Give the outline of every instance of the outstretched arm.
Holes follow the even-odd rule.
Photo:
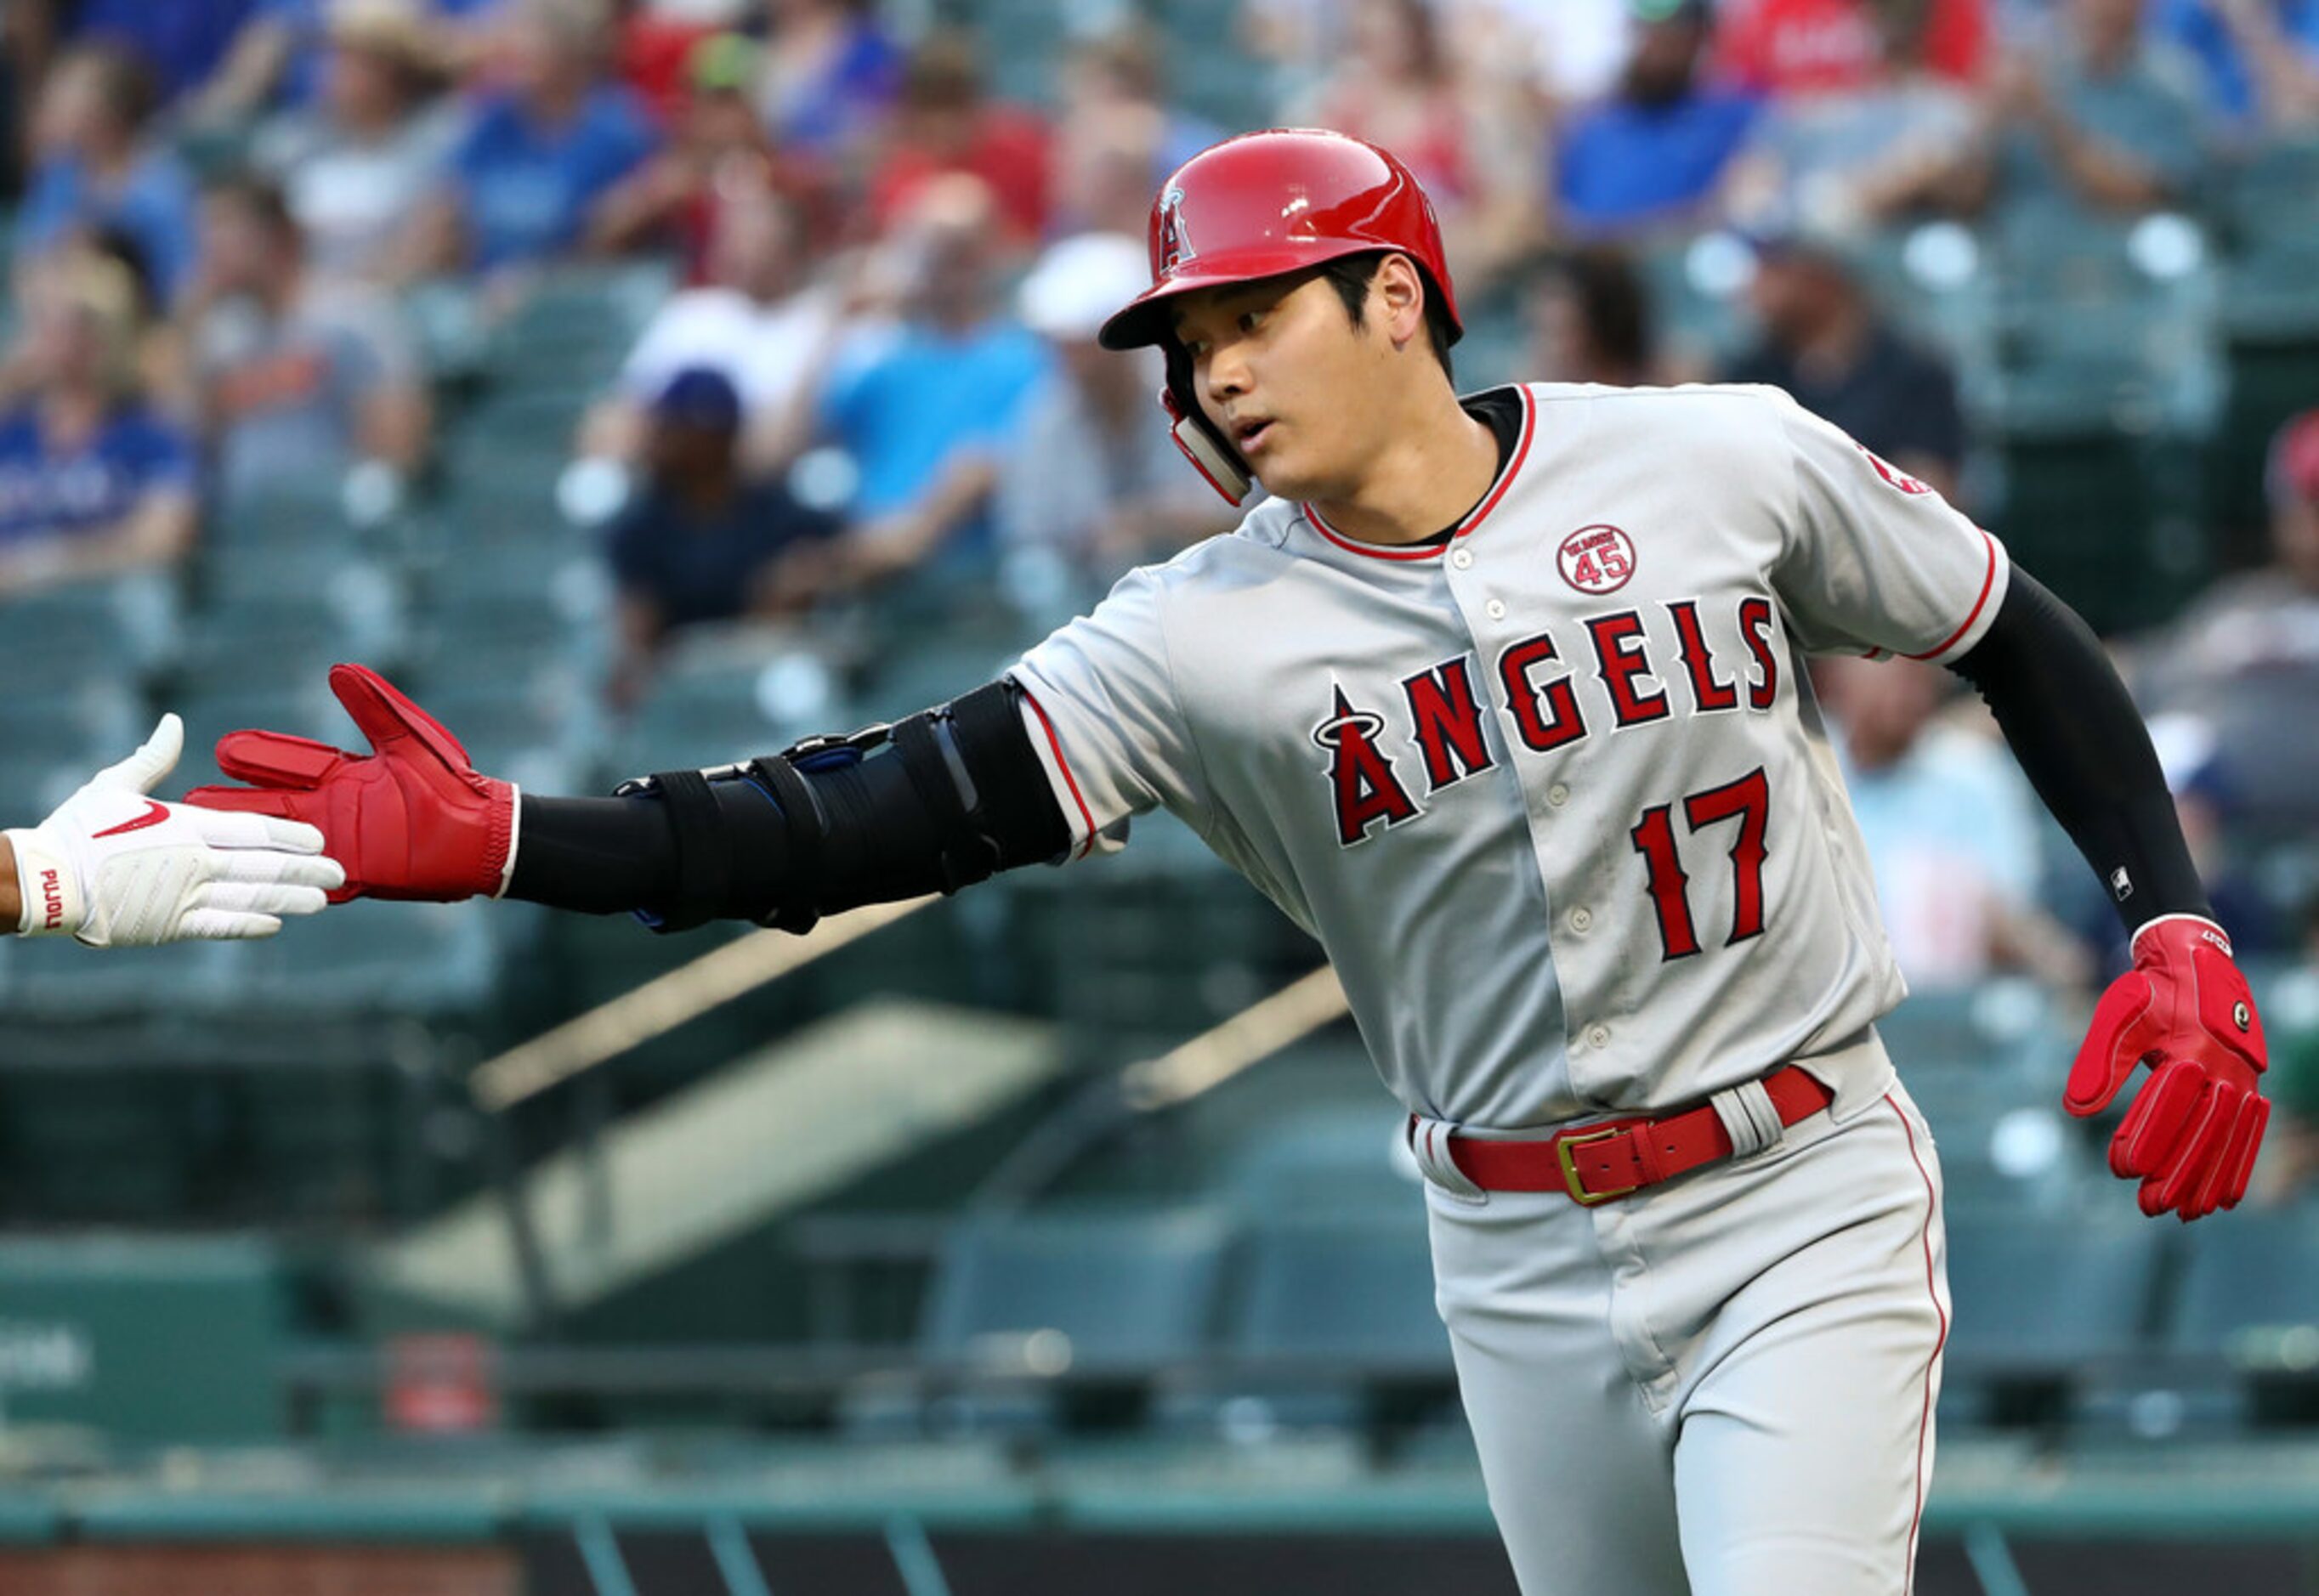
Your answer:
[[[366,756],[263,730],[231,733],[218,744],[219,768],[250,786],[196,789],[194,802],[306,821],[320,829],[348,873],[338,896],[441,899],[503,895],[587,913],[638,912],[661,929],[682,929],[715,918],[739,918],[801,932],[823,914],[971,885],[999,870],[1061,855],[1071,836],[1023,725],[1020,691],[1011,681],[994,682],[939,708],[849,738],[816,739],[785,753],[716,770],[661,772],[604,799],[534,798],[474,771],[456,736],[366,667],[338,664],[331,686],[374,747]]]
[[[2153,1068],[2111,1144],[2113,1172],[2140,1181],[2144,1213],[2178,1212],[2185,1221],[2235,1204],[2243,1195],[2269,1109],[2258,1087],[2267,1053],[2259,1015],[2195,870],[2148,733],[2123,683],[2083,619],[2017,567],[1998,615],[1981,641],[1952,666],[1979,689],[2039,796],[2096,870],[2133,939],[2134,967],[2105,993],[2071,1073],[2063,1101],[2073,1114],[2090,1115],[2107,1107],[2140,1064]]]

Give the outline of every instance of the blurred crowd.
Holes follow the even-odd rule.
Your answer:
[[[615,709],[644,701],[671,640],[689,629],[770,618],[803,626],[865,593],[1016,569],[1057,573],[1074,595],[1230,524],[1233,514],[1175,460],[1152,402],[1158,371],[1094,346],[1100,320],[1145,283],[1144,216],[1160,177],[1217,136],[1269,123],[1330,125],[1388,145],[1419,172],[1438,206],[1462,299],[1482,307],[1459,375],[1607,383],[1731,380],[1778,384],[1980,514],[1966,342],[1894,311],[1875,266],[1900,243],[1928,281],[1958,238],[2069,237],[2204,210],[2214,178],[2261,152],[2319,142],[2319,0],[1277,0],[880,5],[858,0],[12,0],[0,18],[13,293],[0,383],[0,637],[19,596],[135,569],[199,573],[206,529],[289,476],[359,482],[371,506],[424,503],[477,392],[449,329],[511,326],[559,275],[648,262],[664,277],[615,374],[557,410],[559,468],[618,595],[602,685]],[[2319,387],[2268,437],[2257,532],[2203,564],[2212,585],[2165,625],[2116,638],[2242,951],[2292,963],[2318,933],[2300,900],[2319,798]],[[1919,988],[1964,987],[2006,969],[2080,988],[2120,960],[2106,912],[1975,707],[1932,669],[1840,663],[1821,675],[1904,966]],[[1674,306],[1719,283],[1741,336],[1688,339]],[[2251,863],[2241,838],[2305,843],[2302,864]],[[2319,263],[2319,192],[2293,224]]]

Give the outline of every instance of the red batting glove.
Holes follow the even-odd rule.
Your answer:
[[[346,885],[329,896],[333,903],[358,897],[444,901],[501,893],[512,860],[518,795],[514,785],[478,774],[456,737],[375,672],[359,664],[339,663],[329,673],[332,690],[374,750],[368,755],[354,754],[311,739],[261,730],[229,732],[215,746],[219,769],[248,787],[200,787],[185,801],[215,809],[252,811],[305,822],[324,833],[324,852],[346,869]]]
[[[2174,1209],[2185,1222],[2237,1204],[2244,1195],[2271,1106],[2258,1089],[2268,1055],[2261,1023],[2226,934],[2213,922],[2196,915],[2169,914],[2144,924],[2134,935],[2133,968],[2110,986],[2100,1000],[2066,1084],[2064,1105],[2080,1118],[2106,1109],[2140,1063],[2152,1067],[2111,1142],[2109,1164],[2115,1175],[2141,1181],[2139,1204],[2149,1216]]]

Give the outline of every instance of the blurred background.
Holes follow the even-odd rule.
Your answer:
[[[1150,368],[1093,347],[1099,319],[1144,284],[1143,217],[1160,177],[1227,131],[1319,122],[1389,144],[1430,187],[1469,319],[1459,381],[1775,382],[1965,507],[2104,634],[2150,718],[2194,849],[2266,1007],[2278,1113],[2247,1209],[2190,1229],[2143,1222],[2057,1094],[2092,996],[2124,957],[2103,898],[1971,699],[1935,668],[1837,661],[1820,678],[1912,996],[1883,1029],[1944,1153],[1955,1304],[1922,1592],[2319,1591],[2319,0],[9,0],[0,16],[8,284],[0,340],[0,817],[27,825],[175,708],[195,745],[168,793],[209,778],[207,743],[249,724],[351,740],[322,679],[335,658],[380,666],[465,738],[482,767],[546,793],[745,755],[913,709],[985,681],[1119,575],[1231,522],[1164,438]],[[1316,950],[1164,818],[1113,861],[1017,875],[843,940],[643,931],[510,905],[355,905],[267,942],[114,957],[0,942],[0,1592],[702,1592],[1510,1591],[1431,1304],[1418,1177]]]

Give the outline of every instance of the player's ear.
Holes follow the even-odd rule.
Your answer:
[[[1369,311],[1397,349],[1425,339],[1424,310],[1426,290],[1422,275],[1410,257],[1398,251],[1386,255],[1378,264],[1369,286]]]

